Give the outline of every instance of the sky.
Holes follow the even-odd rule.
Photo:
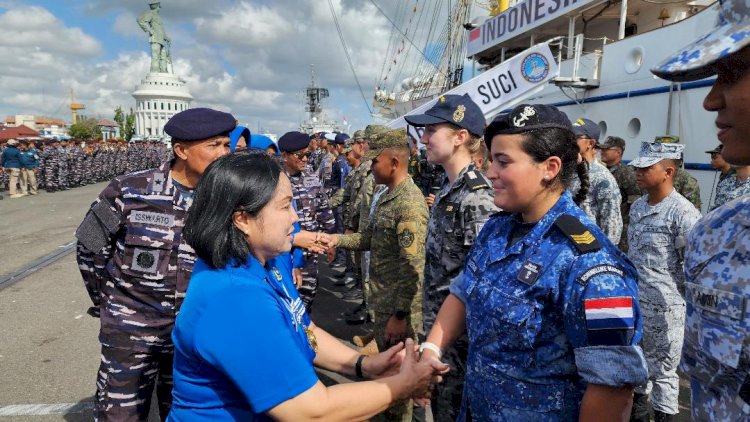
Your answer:
[[[160,14],[172,43],[173,71],[186,81],[194,100],[191,107],[210,107],[229,112],[253,131],[281,134],[296,129],[304,117],[302,93],[310,81],[310,64],[314,65],[318,85],[329,89],[328,114],[338,120],[346,119],[354,131],[374,121],[352,75],[329,8],[327,0],[163,0]],[[117,106],[127,110],[136,106],[131,91],[149,71],[150,51],[147,34],[136,24],[137,17],[148,10],[148,0],[0,0],[0,118],[22,114],[62,118],[69,122],[70,89],[74,89],[76,102],[85,103],[87,116],[111,119]],[[331,0],[335,10],[366,99],[369,103],[383,71],[388,46],[394,28],[384,14],[397,21],[406,6],[426,4],[416,0]]]

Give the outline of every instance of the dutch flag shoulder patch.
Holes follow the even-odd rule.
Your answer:
[[[588,345],[592,346],[601,345],[630,345],[635,327],[633,297],[625,296],[621,297],[614,297],[585,299],[584,304]]]

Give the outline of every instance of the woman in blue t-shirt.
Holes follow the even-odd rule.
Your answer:
[[[447,370],[446,366],[433,359],[416,362],[413,345],[408,340],[402,364],[399,357],[403,344],[375,356],[363,357],[311,322],[291,280],[291,262],[288,256],[297,215],[292,206],[291,184],[278,163],[266,154],[252,153],[226,155],[209,166],[196,189],[184,234],[198,256],[188,292],[174,328],[174,401],[169,417],[170,421],[219,420],[366,420],[396,401],[425,390],[433,377]],[[314,366],[361,377],[382,378],[372,381],[326,387],[317,378]]]

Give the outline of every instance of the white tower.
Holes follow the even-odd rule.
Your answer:
[[[135,89],[133,96],[136,101],[136,123],[135,134],[145,139],[150,138],[160,138],[164,136],[163,128],[167,121],[176,113],[188,109],[193,98],[189,91],[185,81],[174,74],[150,72]]]

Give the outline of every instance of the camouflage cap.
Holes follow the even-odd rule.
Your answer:
[[[711,7],[720,7],[718,17],[714,30],[702,36],[695,41],[679,50],[673,55],[650,70],[657,76],[668,80],[682,82],[691,81],[706,78],[715,74],[711,66],[720,59],[737,52],[750,44],[750,0],[720,0],[720,6],[718,4]]]
[[[389,130],[388,128],[382,125],[369,125],[365,128],[364,133],[365,131],[365,136],[368,140],[372,140],[373,138],[374,137],[381,133],[385,132]]]
[[[408,147],[408,138],[406,129],[402,128],[400,129],[394,129],[379,133],[376,137],[371,138],[369,145],[370,148],[362,160],[372,160],[381,154],[385,149],[403,146],[404,147]]]
[[[355,139],[354,138],[350,138],[346,140],[343,147],[343,153],[346,154],[347,154],[352,151],[352,148],[355,143]]]
[[[367,137],[366,138],[365,130],[356,130],[351,138],[355,141],[362,142],[366,141]]]
[[[630,162],[629,165],[638,168],[642,168],[649,167],[664,159],[673,159],[677,160],[681,159],[685,145],[674,143],[650,142],[642,142],[641,149],[638,157]]]

